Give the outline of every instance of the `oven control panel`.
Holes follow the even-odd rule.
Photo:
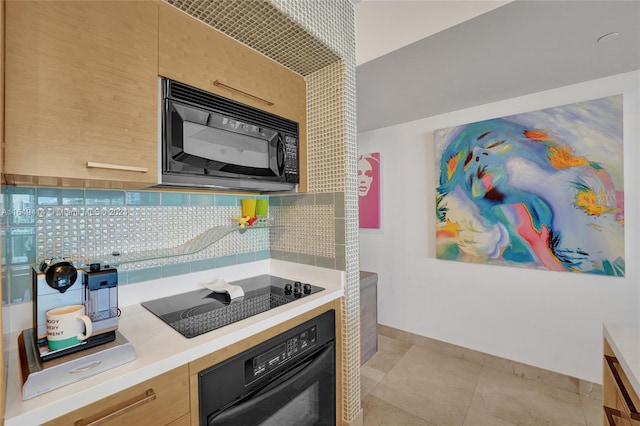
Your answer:
[[[316,334],[316,326],[314,325],[301,332],[295,336],[280,344],[250,359],[246,360],[245,365],[245,384],[249,384],[275,369],[289,362],[299,355],[304,353],[315,346],[317,341]]]

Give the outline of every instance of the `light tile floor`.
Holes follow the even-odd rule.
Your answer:
[[[509,426],[518,425],[573,426],[598,426],[602,424],[602,401],[505,372],[483,365],[397,340],[383,335],[378,335],[378,352],[361,367],[361,393],[365,426],[382,425],[398,426],[405,425]]]

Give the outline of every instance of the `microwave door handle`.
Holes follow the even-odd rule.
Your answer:
[[[286,151],[282,136],[278,133],[277,138],[276,158],[277,164],[277,175],[282,176],[284,172],[285,165]]]
[[[277,131],[268,141],[269,149],[269,168],[274,176],[281,177],[284,173],[286,154],[286,147],[283,141],[283,136]]]

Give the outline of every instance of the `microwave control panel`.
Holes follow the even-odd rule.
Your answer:
[[[298,183],[298,139],[289,135],[285,135],[284,139],[285,151],[285,165],[284,169],[285,179],[287,182]]]
[[[304,353],[315,346],[317,341],[316,336],[316,327],[315,325],[301,332],[295,336],[260,354],[245,361],[245,384],[248,384],[256,380],[283,365],[291,361],[299,355]]]

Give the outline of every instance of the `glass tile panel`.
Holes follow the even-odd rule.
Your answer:
[[[335,217],[341,218],[345,218],[345,212],[344,193],[342,192],[337,192],[339,193],[335,193]]]
[[[79,206],[84,205],[84,190],[78,189],[41,188],[37,188],[37,202],[38,206],[70,206],[74,205]]]
[[[270,257],[270,250],[266,249],[268,250],[261,250],[256,252],[255,255],[256,260],[262,260],[269,259]]]
[[[239,264],[252,262],[256,260],[256,257],[254,252],[250,252],[252,253],[242,253],[237,255],[237,263]]]
[[[127,283],[133,283],[157,279],[161,278],[162,268],[158,267],[150,268],[129,271],[127,273]]]
[[[335,224],[335,244],[345,244],[345,220],[342,218],[336,218],[334,222]]]
[[[162,276],[165,277],[187,274],[191,272],[191,267],[189,263],[181,263],[177,264],[164,265],[162,268]]]
[[[94,190],[86,190],[85,195],[85,205],[107,206],[114,205],[120,206],[125,205],[125,191],[116,191]]]
[[[230,255],[228,256],[220,257],[216,259],[216,266],[219,267],[229,266],[237,264],[237,256],[235,255]]]
[[[333,205],[334,203],[334,193],[321,193],[319,194],[315,194],[315,204],[318,205]]]
[[[197,193],[190,193],[190,206],[215,206],[215,197],[213,194]]]
[[[4,305],[9,303],[10,294],[9,293],[9,284],[8,273],[8,269],[9,268],[3,267],[1,272],[2,284],[2,304]]]
[[[126,204],[132,206],[160,206],[160,193],[158,192],[148,191],[144,192],[140,191],[127,191],[126,194]]]
[[[22,265],[20,266],[12,266],[10,269],[10,275],[9,279],[10,287],[10,293],[11,303],[19,303],[32,300],[32,282],[31,265]]]
[[[189,206],[189,193],[173,192],[161,192],[161,202],[162,206]]]
[[[209,259],[207,259],[199,260],[191,262],[191,271],[194,272],[202,271],[216,268],[216,260],[213,258]]]
[[[35,263],[35,227],[12,227],[10,230],[9,243],[10,263],[12,264]]]
[[[322,267],[324,268],[335,269],[336,265],[335,258],[331,258],[327,257],[317,256],[316,259],[316,266]]]
[[[239,197],[232,195],[226,195],[216,194],[215,197],[215,206],[224,207],[231,207],[238,206],[239,201],[238,200]]]
[[[8,198],[9,204],[6,212],[8,216],[10,225],[17,225],[34,224],[35,222],[36,211],[35,198],[35,188],[10,187],[8,191]]]

